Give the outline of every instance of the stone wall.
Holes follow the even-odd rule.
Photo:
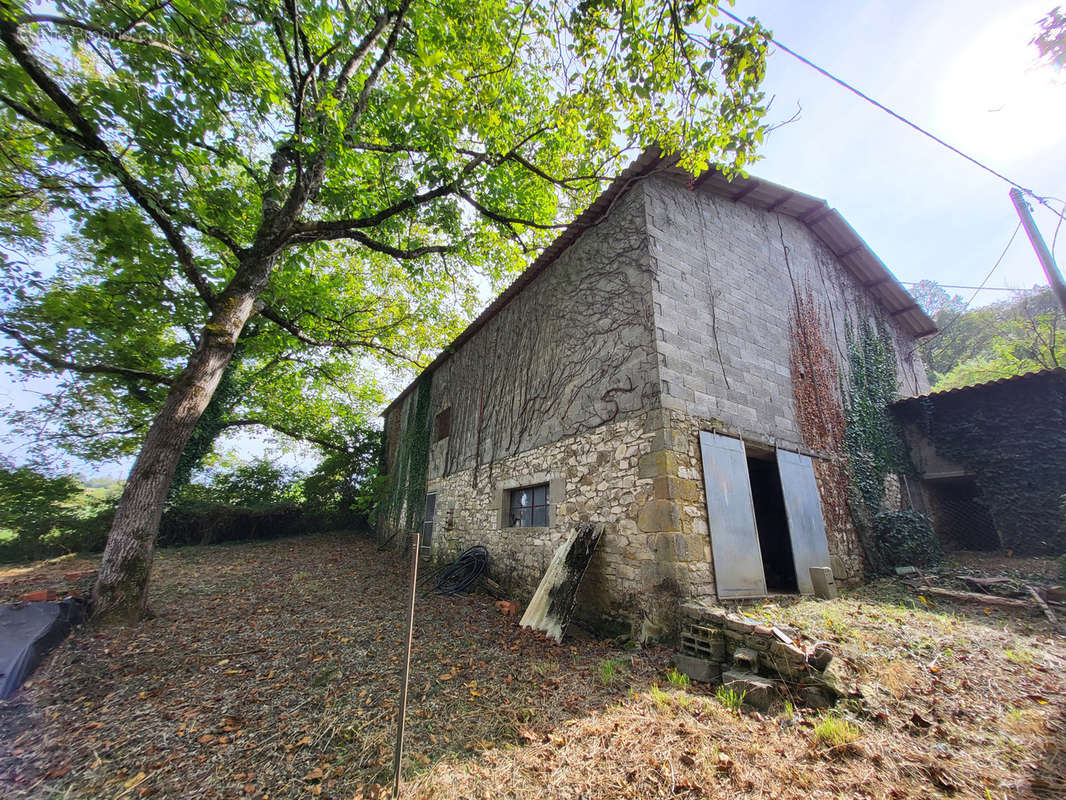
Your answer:
[[[650,411],[493,462],[490,477],[484,469],[476,478],[472,468],[429,480],[429,491],[438,492],[434,547],[439,558],[449,557],[462,548],[481,543],[490,551],[490,572],[523,606],[531,597],[555,551],[575,524],[586,521],[605,529],[580,590],[577,618],[627,631],[641,638],[670,638],[677,624],[677,605],[683,598],[709,602],[714,599],[714,583],[698,456],[694,459],[683,431],[669,415]],[[504,512],[510,488],[546,482],[550,485],[550,515],[547,527],[507,527]]]
[[[1023,554],[1062,555],[1066,550],[1066,522],[1060,500],[1066,495],[1066,369],[1059,369],[963,389],[943,392],[899,402],[893,408],[907,430],[910,442],[927,440],[942,459],[922,462],[934,469],[946,464],[957,465],[973,476],[1004,548]]]

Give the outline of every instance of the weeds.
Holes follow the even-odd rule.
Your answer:
[[[737,692],[735,689],[723,685],[716,688],[715,697],[719,702],[733,713],[739,713],[746,695],[746,691]]]
[[[667,673],[667,678],[670,684],[680,689],[687,689],[690,685],[690,680],[688,676],[675,668],[671,668]]]
[[[1004,650],[1004,656],[1010,662],[1020,666],[1028,666],[1033,662],[1034,657],[1031,651],[1024,647],[1016,645],[1015,648],[1008,648]]]
[[[831,611],[827,610],[823,612],[823,620],[830,635],[840,641],[844,641],[853,637],[854,633],[854,629]]]
[[[862,735],[861,730],[853,723],[835,714],[823,714],[813,730],[816,742],[832,747],[838,747],[858,740]]]
[[[612,658],[606,658],[600,662],[597,670],[599,679],[603,685],[609,685],[615,682],[619,676],[622,667],[622,663]]]
[[[660,709],[670,704],[670,695],[658,687],[653,685],[649,690],[648,695]]]

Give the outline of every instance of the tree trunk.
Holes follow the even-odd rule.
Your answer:
[[[255,300],[264,287],[273,261],[272,257],[257,266],[257,281],[242,280],[239,274],[219,297],[216,309],[204,327],[199,343],[179,378],[172,386],[146,437],[125,485],[107,541],[93,595],[93,617],[104,622],[137,622],[147,610],[147,590],[156,537],[166,498],[178,464],[188,440],[212,396],[232,355],[237,338],[250,317],[256,312]]]

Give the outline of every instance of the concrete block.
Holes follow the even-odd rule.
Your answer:
[[[715,684],[721,680],[721,664],[717,662],[695,657],[682,653],[677,653],[674,657],[675,666],[679,671],[687,676],[689,680]]]
[[[834,599],[839,595],[834,578],[832,569],[829,567],[811,567],[809,570],[814,590],[816,596],[823,599]]]
[[[748,647],[737,647],[733,654],[733,661],[734,669],[742,671],[752,672],[756,672],[758,668],[758,655],[755,650]]]
[[[743,694],[743,704],[751,706],[761,711],[767,710],[777,693],[773,682],[752,673],[735,670],[729,670],[722,673],[722,685]]]

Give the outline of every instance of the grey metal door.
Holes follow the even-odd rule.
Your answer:
[[[799,592],[811,595],[814,591],[809,571],[811,567],[830,567],[828,544],[820,499],[811,458],[794,452],[778,449],[777,460],[784,499]]]
[[[743,442],[739,439],[701,431],[700,438],[709,526],[717,593],[720,598],[737,598],[765,596],[767,592],[759,542],[757,535],[747,462]]]

